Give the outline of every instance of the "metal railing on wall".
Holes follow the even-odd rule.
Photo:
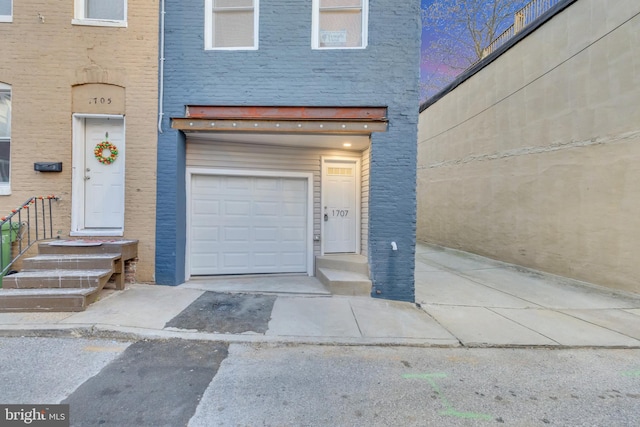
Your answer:
[[[16,260],[30,248],[36,241],[53,238],[53,202],[59,199],[53,195],[46,196],[33,196],[19,207],[12,210],[10,214],[0,218],[1,241],[0,250],[1,269],[0,276],[4,276]]]
[[[482,56],[484,58],[496,50],[514,36],[524,29],[528,25],[534,21],[551,8],[562,0],[532,0],[522,8],[514,13],[514,23],[490,43],[487,47],[483,49]]]

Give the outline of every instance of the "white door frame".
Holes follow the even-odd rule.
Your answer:
[[[119,119],[123,119],[123,137],[126,138],[126,124],[124,115],[90,114],[73,114],[72,119],[72,198],[71,221],[70,236],[110,236],[119,237],[124,235],[124,209],[122,220],[123,228],[119,229],[103,230],[85,229],[84,219],[85,199],[84,186],[86,149],[85,144],[85,119],[89,118],[104,119],[104,118]],[[123,161],[125,158],[126,145],[125,150],[121,153]],[[123,176],[124,181],[127,176]]]
[[[325,222],[323,217],[324,213],[325,199],[325,189],[327,188],[326,181],[325,164],[333,162],[350,163],[355,164],[356,192],[356,199],[355,203],[356,217],[356,237],[356,254],[361,254],[361,243],[362,239],[361,232],[361,195],[362,191],[361,182],[361,159],[352,157],[322,156],[321,159],[321,207],[320,212],[321,234],[321,255],[325,255],[324,241],[325,231]]]
[[[190,279],[190,254],[191,232],[191,187],[193,175],[212,175],[235,176],[260,177],[289,178],[302,178],[307,180],[307,269],[307,275],[313,276],[313,214],[314,210],[313,201],[313,173],[275,171],[245,170],[227,169],[201,168],[196,168],[186,167],[186,230],[185,265],[185,281]]]

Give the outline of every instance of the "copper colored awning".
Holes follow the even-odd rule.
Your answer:
[[[388,123],[386,107],[248,107],[226,106],[186,106],[186,118],[173,118],[171,124],[172,128],[188,132],[228,132],[233,131],[256,132],[319,133],[342,134],[369,134],[373,132],[386,132]]]

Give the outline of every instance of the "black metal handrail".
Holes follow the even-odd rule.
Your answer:
[[[35,196],[30,198],[17,209],[13,209],[9,215],[0,218],[0,230],[1,234],[0,255],[2,262],[0,276],[4,276],[16,260],[23,254],[36,242],[40,240],[49,239],[53,239],[53,219],[52,202],[58,200],[58,197],[51,195],[46,196]],[[17,247],[16,255],[12,257],[13,248],[14,242]],[[9,256],[5,255],[8,250]],[[5,258],[8,259],[5,265]]]

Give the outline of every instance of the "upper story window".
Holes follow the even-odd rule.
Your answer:
[[[11,87],[7,85],[0,83],[0,194],[10,194],[9,182],[10,174],[10,152],[11,130]]]
[[[225,50],[253,50],[258,48],[258,22],[259,0],[205,0],[205,49],[210,50],[214,49]]]
[[[125,27],[127,20],[127,0],[75,0],[75,18],[72,23],[78,25],[109,26]]]
[[[0,0],[0,22],[12,22],[12,0]]]
[[[368,0],[313,0],[312,33],[312,49],[355,49],[367,47],[368,29]]]

